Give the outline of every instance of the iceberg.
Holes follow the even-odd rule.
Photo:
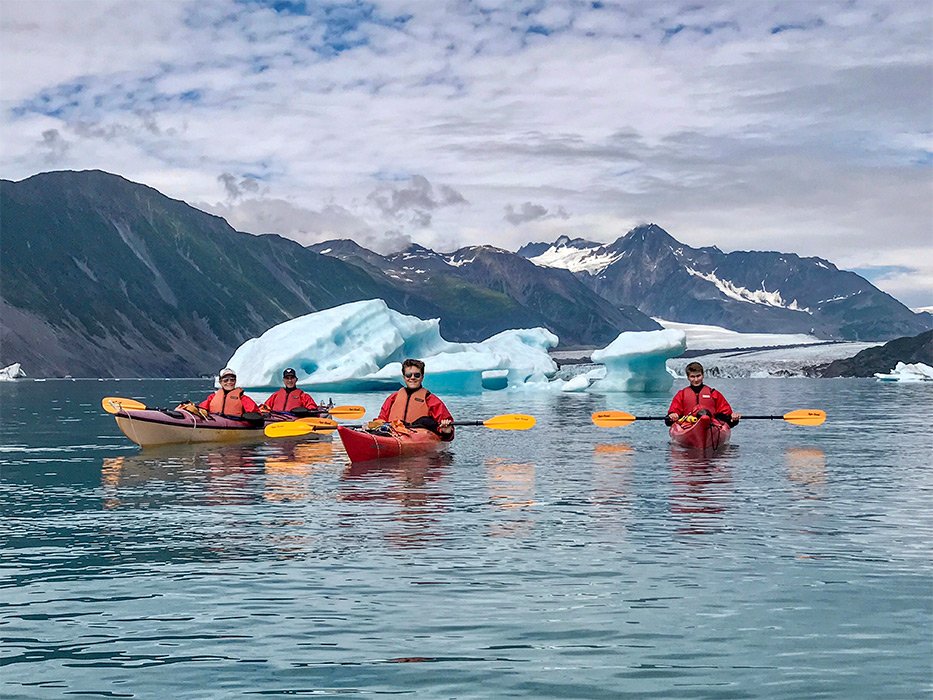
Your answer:
[[[890,373],[875,373],[874,375],[879,381],[890,382],[894,381],[907,382],[916,382],[933,381],[933,368],[923,363],[909,363],[897,362],[895,367]]]
[[[666,368],[667,359],[681,355],[686,349],[686,335],[682,330],[668,329],[659,331],[623,332],[605,348],[592,352],[591,360],[605,366],[605,375],[600,378],[595,369],[588,374],[592,382],[590,390],[602,392],[649,392],[669,390],[673,383],[673,377]]]
[[[374,390],[395,390],[400,386],[401,362],[410,356],[426,362],[426,384],[432,391],[448,393],[478,393],[484,389],[546,382],[557,373],[557,365],[547,352],[558,344],[558,337],[543,328],[507,330],[479,343],[446,342],[440,335],[438,319],[423,320],[391,310],[380,298],[346,304],[289,320],[242,344],[226,364],[237,372],[241,385],[253,388],[278,386],[283,368],[294,367],[299,385],[318,391],[348,392]]]
[[[14,363],[4,368],[0,369],[0,381],[11,381],[21,377],[26,377],[26,373],[22,370],[21,363]]]

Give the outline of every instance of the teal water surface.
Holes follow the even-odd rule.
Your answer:
[[[714,382],[745,413],[780,413],[795,408],[824,408],[830,419],[820,428],[795,427],[780,421],[747,421],[734,432],[732,445],[713,457],[670,447],[661,423],[644,421],[608,431],[591,425],[590,413],[609,408],[645,415],[663,413],[670,395],[582,396],[503,392],[447,400],[461,420],[519,411],[537,416],[538,427],[523,434],[462,427],[449,452],[398,462],[350,466],[339,445],[289,439],[256,444],[138,450],[99,407],[102,395],[130,396],[160,407],[211,389],[195,380],[20,381],[0,384],[0,543],[0,697],[213,697],[334,695],[439,697],[872,698],[930,697],[933,687],[932,439],[929,429],[933,387],[858,380],[750,379]],[[335,403],[363,403],[374,416],[381,394],[333,395]]]

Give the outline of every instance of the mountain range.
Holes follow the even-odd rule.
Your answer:
[[[347,302],[379,297],[398,312],[439,319],[443,336],[451,340],[476,341],[508,328],[543,326],[558,334],[564,347],[604,346],[624,330],[649,330],[661,327],[650,317],[773,332],[812,332],[824,338],[880,340],[923,332],[931,326],[930,314],[916,314],[854,273],[841,271],[825,260],[780,253],[723,253],[716,248],[693,249],[681,244],[656,225],[639,227],[606,246],[564,236],[551,244],[530,244],[515,253],[491,246],[475,246],[443,254],[418,246],[384,257],[348,241],[330,241],[307,247],[275,234],[256,235],[234,231],[224,220],[115,175],[97,171],[43,173],[19,182],[0,180],[0,319],[0,366],[21,361],[31,376],[191,376],[215,372],[242,342],[287,319]]]
[[[607,245],[562,236],[553,244],[535,243],[524,246],[517,253],[538,264],[572,270],[585,285],[614,304],[627,300],[652,317],[681,322],[720,326],[741,332],[809,333],[825,339],[854,340],[879,340],[918,334],[930,327],[931,316],[915,313],[853,272],[841,270],[825,259],[814,257],[804,258],[792,253],[745,251],[726,253],[715,247],[692,248],[679,242],[656,224],[640,226]]]

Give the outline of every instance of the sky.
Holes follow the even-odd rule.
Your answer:
[[[608,244],[639,224],[655,222],[684,244],[734,250],[774,250],[824,258],[856,272],[912,307],[933,306],[933,4],[927,0],[531,1],[456,0],[317,2],[206,0],[0,0],[0,178],[20,180],[43,171],[99,169],[118,174],[225,218],[239,231],[282,234],[305,244],[345,237],[384,254],[413,242],[444,252],[468,245],[490,244],[509,249],[566,235]]]

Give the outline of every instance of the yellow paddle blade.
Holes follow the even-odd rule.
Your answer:
[[[133,399],[117,397],[104,397],[101,402],[103,410],[110,414],[117,414],[121,409],[140,410],[145,410],[146,406],[142,403]]]
[[[527,430],[532,428],[536,423],[536,418],[530,415],[518,414],[505,414],[495,416],[480,423],[489,429],[504,430]]]
[[[824,423],[826,419],[826,415],[825,411],[816,409],[799,409],[784,414],[783,419],[786,421],[796,425],[809,426],[818,426]]]
[[[608,428],[624,426],[628,425],[636,420],[636,416],[622,411],[607,410],[593,413],[591,417],[594,424],[599,427]]]
[[[363,406],[353,405],[341,405],[331,407],[326,411],[331,415],[338,418],[351,419],[359,418],[363,417],[365,413],[365,409]]]
[[[337,428],[338,423],[332,419],[315,417],[300,418],[296,422],[304,423],[304,424],[312,426],[316,430],[333,430]]]
[[[264,433],[267,437],[274,438],[303,436],[315,431],[315,427],[306,423],[298,421],[284,421],[271,423],[265,426]]]

